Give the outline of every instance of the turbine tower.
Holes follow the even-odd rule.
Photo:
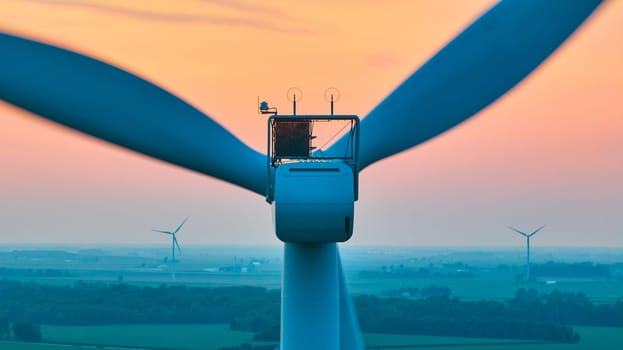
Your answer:
[[[521,231],[513,227],[508,228],[523,236],[526,238],[526,250],[527,248],[526,257],[526,281],[530,281],[530,240],[532,236],[533,236],[545,227],[547,225],[542,225],[542,226],[532,232],[528,234]]]
[[[569,1],[559,0],[503,0],[492,7],[417,70],[383,100],[353,128],[321,153],[308,151],[303,158],[310,159],[322,154],[328,158],[323,162],[281,161],[280,157],[298,157],[300,144],[282,155],[282,142],[268,155],[255,151],[202,112],[166,90],[127,71],[79,53],[6,33],[0,33],[0,99],[38,115],[82,132],[140,153],[240,186],[272,201],[277,237],[284,242],[284,264],[281,311],[281,350],[359,350],[364,348],[358,324],[348,290],[336,243],[349,240],[353,229],[353,210],[358,191],[358,173],[374,163],[423,143],[465,121],[505,94],[548,58],[600,4],[600,0]],[[296,118],[289,127],[287,117],[276,116],[268,130],[277,131],[276,140],[284,136],[278,131],[289,131],[299,136],[310,130]],[[355,138],[357,142],[347,160],[343,155]],[[358,117],[349,116],[352,123],[357,124]],[[220,69],[207,63],[205,69]]]
[[[161,233],[166,234],[171,236],[171,254],[172,258],[171,263],[171,279],[174,280],[175,278],[175,266],[176,262],[175,257],[175,248],[177,247],[179,253],[181,256],[181,249],[177,239],[176,235],[188,219],[187,216],[178,227],[173,231],[169,231],[159,230],[153,229],[152,231]]]

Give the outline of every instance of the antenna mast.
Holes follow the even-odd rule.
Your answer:
[[[340,97],[340,93],[338,89],[333,87],[330,87],[325,91],[324,96],[326,101],[330,102],[330,115],[333,116],[334,114],[334,103],[338,101]]]

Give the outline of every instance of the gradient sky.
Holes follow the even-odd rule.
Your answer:
[[[390,245],[426,245],[521,246],[520,237],[507,229],[508,224],[526,230],[549,224],[534,240],[534,245],[593,246],[623,246],[623,1],[612,1],[601,8],[578,33],[517,88],[466,123],[414,149],[375,164],[360,174],[360,198],[356,205],[355,230],[351,244]],[[293,85],[304,91],[298,113],[328,113],[323,93],[327,87],[337,87],[342,93],[335,112],[364,116],[405,78],[494,2],[489,0],[457,1],[293,1],[191,0],[184,1],[2,0],[0,7],[0,29],[63,46],[110,62],[163,86],[205,112],[257,150],[266,150],[266,121],[256,113],[257,95],[284,110],[289,110],[285,92]],[[191,217],[178,239],[183,244],[229,243],[278,244],[272,228],[270,208],[261,196],[223,182],[145,157],[79,134],[0,102],[0,243],[165,243],[166,239],[149,231],[153,228],[172,229],[186,216]]]

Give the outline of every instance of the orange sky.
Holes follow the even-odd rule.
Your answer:
[[[353,244],[434,244],[513,245],[517,238],[504,231],[508,224],[530,229],[547,222],[549,232],[538,238],[546,245],[623,245],[623,95],[623,44],[623,1],[610,1],[574,37],[516,89],[465,124],[422,146],[374,165],[361,174],[361,190]],[[52,1],[4,0],[0,3],[0,29],[46,41],[100,58],[154,81],[201,109],[254,148],[265,150],[266,120],[255,113],[258,95],[284,110],[290,110],[284,93],[294,85],[304,91],[299,113],[324,113],[329,110],[322,93],[333,85],[342,92],[335,111],[363,116],[401,81],[494,2],[490,1],[286,1],[152,1],[146,2],[71,0]],[[0,235],[0,242],[159,242],[147,229],[172,226],[189,214],[188,243],[275,243],[268,206],[261,197],[222,182],[154,161],[79,135],[5,105],[0,105],[0,220],[14,236]]]

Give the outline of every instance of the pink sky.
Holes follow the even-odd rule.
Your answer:
[[[526,230],[548,223],[535,245],[623,245],[623,67],[623,25],[623,1],[611,2],[602,7],[576,35],[516,89],[466,123],[421,146],[370,167],[363,172],[352,244],[472,245],[521,245],[506,225],[515,225]],[[323,92],[333,85],[343,93],[336,111],[363,116],[401,81],[494,2],[490,1],[395,1],[390,6],[381,2],[277,1],[156,1],[144,2],[72,0],[55,2],[6,0],[0,3],[0,29],[50,42],[106,60],[156,82],[206,112],[255,149],[265,150],[266,122],[255,113],[257,95],[288,111],[286,89],[295,85],[305,93],[298,110],[302,113],[327,113]],[[3,104],[0,108],[0,221],[3,225],[0,242],[161,242],[148,229],[174,227],[184,216],[191,216],[181,243],[278,243],[271,228],[270,207],[259,196],[230,185],[93,140]]]

